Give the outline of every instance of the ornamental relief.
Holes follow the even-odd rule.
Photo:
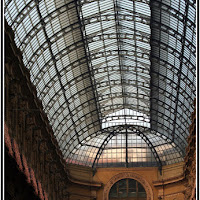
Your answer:
[[[144,188],[146,192],[147,198],[147,200],[153,200],[153,192],[151,187],[147,181],[142,177],[138,174],[130,172],[122,172],[124,173],[120,173],[112,177],[105,186],[104,189],[103,196],[103,200],[109,200],[109,194],[110,190],[114,184],[118,181],[122,179],[128,178],[133,179],[141,183]]]

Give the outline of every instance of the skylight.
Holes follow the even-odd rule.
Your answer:
[[[46,113],[66,162],[90,166],[126,166],[160,166],[181,161],[184,157],[185,147],[187,143],[188,129],[191,122],[190,117],[193,110],[192,102],[195,97],[196,49],[195,1],[178,0],[176,1],[170,0],[82,0],[78,1],[68,0],[35,1],[15,0],[5,0],[5,17],[14,32],[16,45],[21,50],[25,67],[29,70],[32,83],[36,86],[38,98],[42,101],[43,108]],[[119,155],[119,157],[112,158],[110,154]],[[141,148],[145,148],[145,152],[140,152]],[[139,148],[139,144],[144,145]]]

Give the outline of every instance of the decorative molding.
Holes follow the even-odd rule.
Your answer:
[[[156,187],[165,185],[173,183],[176,183],[180,181],[184,180],[185,176],[184,178],[184,175],[179,175],[181,176],[178,176],[170,178],[157,181],[153,181],[153,185]]]
[[[176,196],[179,195],[183,195],[184,194],[184,190],[181,191],[169,194],[164,195],[164,197],[174,197],[176,194]]]
[[[125,178],[133,179],[141,183],[145,190],[147,195],[147,200],[153,200],[153,192],[151,187],[149,183],[140,175],[135,173],[129,172],[123,172],[125,173],[120,173],[112,177],[105,186],[104,189],[103,196],[103,200],[109,200],[109,193],[112,186],[118,181],[122,179],[127,179]]]
[[[90,182],[76,179],[70,176],[70,174],[68,174],[68,178],[70,182],[71,180],[71,182],[76,184],[88,186],[93,187],[100,187],[103,185],[100,183],[94,182]]]

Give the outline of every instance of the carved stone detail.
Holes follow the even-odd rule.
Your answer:
[[[187,142],[188,140],[188,145],[186,149],[185,164],[184,168],[185,180],[186,180],[185,187],[186,187],[185,192],[185,200],[195,200],[195,194],[196,184],[195,186],[196,180],[196,141],[196,115],[195,117],[196,110],[196,106],[192,115],[192,123],[189,128],[190,132],[190,134],[188,137]],[[195,102],[194,100],[194,104],[195,106]]]
[[[143,177],[138,174],[130,172],[123,172],[125,173],[120,173],[111,178],[107,184],[105,185],[104,190],[103,196],[103,200],[109,200],[109,193],[112,186],[118,181],[122,179],[128,178],[133,179],[141,183],[141,184],[144,188],[146,192],[147,196],[147,200],[153,200],[153,193],[152,189],[150,185]]]

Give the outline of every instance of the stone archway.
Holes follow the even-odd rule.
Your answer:
[[[141,176],[135,173],[129,172],[123,172],[125,173],[120,173],[112,177],[105,186],[104,188],[103,199],[104,200],[109,200],[109,193],[112,186],[118,181],[122,179],[128,178],[133,179],[134,179],[139,182],[141,183],[144,188],[146,192],[147,198],[147,200],[153,200],[153,192],[151,187],[147,181]]]

